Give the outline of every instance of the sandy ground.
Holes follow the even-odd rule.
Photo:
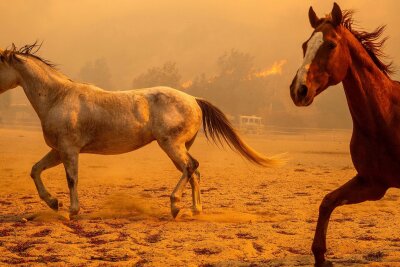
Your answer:
[[[290,152],[290,162],[280,169],[263,169],[247,163],[236,154],[207,143],[206,139],[200,135],[191,150],[192,155],[199,160],[202,177],[202,194],[204,214],[197,217],[189,217],[173,220],[169,213],[169,195],[177,182],[180,174],[159,147],[155,143],[132,153],[114,156],[82,155],[80,159],[79,189],[82,217],[71,222],[68,218],[69,195],[63,168],[59,166],[43,173],[43,180],[49,191],[64,203],[59,213],[52,212],[39,198],[29,174],[32,165],[48,151],[39,130],[0,129],[0,265],[27,266],[37,265],[70,266],[312,266],[313,260],[310,249],[317,216],[318,206],[324,195],[350,179],[355,174],[347,148],[351,132],[307,133],[294,135],[272,134],[256,137],[248,136],[244,137],[254,148],[269,155],[286,151]],[[383,200],[338,208],[333,214],[328,233],[328,256],[338,266],[400,266],[400,228],[399,191],[391,188]],[[188,185],[183,201],[185,206],[189,208],[191,204],[191,191]],[[24,223],[22,219],[32,215],[38,216]]]

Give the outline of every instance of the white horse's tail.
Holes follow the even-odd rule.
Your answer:
[[[244,142],[233,127],[228,119],[221,110],[216,107],[206,100],[195,98],[202,111],[203,126],[205,135],[207,139],[211,139],[214,143],[218,144],[218,143],[222,144],[223,139],[231,149],[237,152],[252,163],[266,167],[277,166],[282,165],[285,161],[284,157],[280,156],[267,157],[257,152]]]

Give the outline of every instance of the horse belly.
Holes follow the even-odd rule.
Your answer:
[[[81,153],[88,153],[109,155],[126,153],[140,148],[148,144],[154,140],[152,135],[143,131],[128,131],[107,131],[97,135],[92,138],[90,142],[81,149]]]

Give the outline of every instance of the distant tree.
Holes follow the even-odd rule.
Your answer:
[[[225,53],[217,59],[217,63],[219,68],[220,76],[230,76],[237,79],[241,79],[245,78],[253,71],[254,65],[254,57],[247,53],[245,53],[232,49],[229,53]]]
[[[191,94],[191,95],[205,98],[209,98],[209,96],[210,90],[209,92],[210,86],[210,82],[204,73],[202,73],[194,78],[191,85],[187,88],[187,93]]]
[[[271,97],[268,97],[272,92],[268,86],[269,81],[269,77],[254,76],[255,69],[254,64],[254,58],[250,54],[241,52],[233,49],[219,57],[217,61],[218,71],[218,75],[208,78],[203,74],[194,79],[191,87],[187,91],[188,93],[208,99],[220,107],[223,111],[235,116],[240,115],[255,115],[261,113],[258,111],[268,104]]]
[[[94,61],[90,61],[85,64],[81,69],[78,75],[79,79],[80,79],[85,82],[92,83],[96,85],[105,89],[111,89],[111,76],[108,64],[105,58],[99,58]]]
[[[133,83],[133,88],[139,88],[157,86],[169,86],[175,88],[180,88],[181,76],[177,67],[177,63],[169,61],[158,67],[153,67],[149,69],[144,73],[141,74],[134,78]]]

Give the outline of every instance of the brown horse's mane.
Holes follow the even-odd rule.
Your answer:
[[[34,58],[42,62],[48,66],[54,69],[56,65],[45,59],[35,54],[41,49],[42,43],[40,44],[36,41],[32,44],[28,44],[23,46],[19,48],[16,47],[14,43],[12,43],[11,48],[7,48],[7,49],[0,53],[0,61],[3,62],[12,63],[13,61],[22,62],[20,61],[22,60],[15,55],[20,55],[28,57]]]
[[[388,76],[395,72],[392,62],[386,63],[385,64],[384,59],[388,57],[383,51],[383,47],[388,38],[388,36],[381,38],[387,25],[378,26],[374,31],[370,32],[360,29],[354,29],[355,23],[353,18],[354,10],[344,10],[341,25],[351,32],[360,43],[365,49],[373,61],[376,65],[384,74]]]

